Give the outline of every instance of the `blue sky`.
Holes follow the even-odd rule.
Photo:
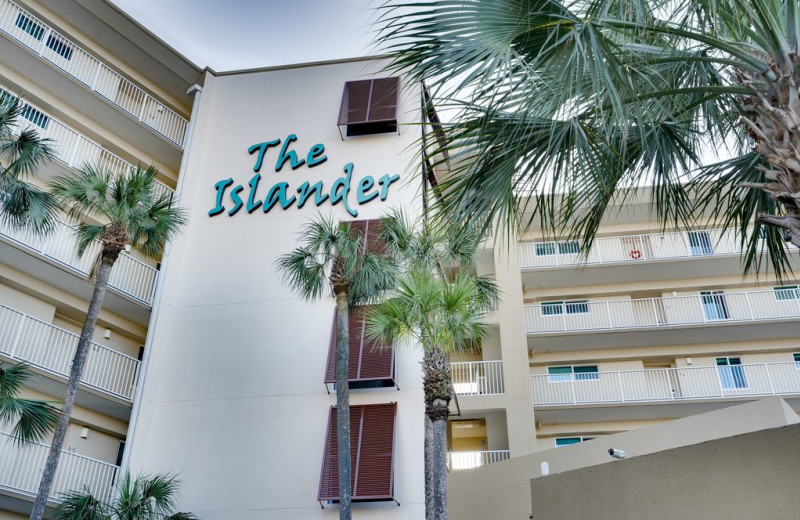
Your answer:
[[[371,53],[372,30],[371,22],[374,18],[374,7],[381,4],[379,0],[111,0],[119,7],[170,45],[200,66],[209,66],[218,71],[253,68],[367,55]]]

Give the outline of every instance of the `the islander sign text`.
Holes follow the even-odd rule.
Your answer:
[[[304,166],[312,168],[320,165],[327,161],[324,144],[319,143],[311,146],[303,160],[291,146],[297,139],[296,134],[289,134],[281,146],[281,139],[255,144],[248,148],[248,152],[256,157],[253,169],[255,174],[246,185],[234,184],[233,178],[221,180],[213,185],[216,192],[215,206],[207,213],[211,217],[227,212],[229,216],[235,215],[244,207],[249,214],[260,208],[266,214],[278,204],[284,210],[294,205],[301,209],[312,197],[316,207],[328,200],[332,206],[342,203],[346,210],[354,217],[358,216],[358,210],[351,206],[350,193],[354,191],[356,205],[363,205],[377,198],[386,201],[391,185],[400,179],[398,174],[386,174],[377,179],[371,175],[363,176],[353,189],[352,180],[354,167],[352,162],[343,166],[343,175],[335,180],[327,191],[322,181],[310,184],[307,180],[294,189],[286,182],[274,183],[266,192],[262,199],[258,193],[262,175],[259,173],[264,163],[268,149],[280,147],[274,170],[279,173],[288,161],[292,171]],[[229,202],[233,203],[229,210],[225,205]],[[224,199],[227,191],[228,199]]]

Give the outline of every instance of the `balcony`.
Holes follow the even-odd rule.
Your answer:
[[[8,433],[0,432],[0,488],[19,493],[31,497],[36,495],[42,471],[49,449],[48,445],[37,443],[18,445]],[[110,495],[118,466],[66,451],[62,451],[59,464],[50,494],[52,500],[57,501],[60,494],[71,490],[78,491],[86,490],[99,499],[107,499]]]
[[[0,30],[67,75],[110,102],[181,149],[188,121],[143,90],[118,73],[48,25],[10,0],[0,0]]]
[[[692,264],[691,277],[715,276],[722,272],[740,273],[741,269],[739,258],[741,250],[735,231],[730,229],[711,229],[681,232],[630,235],[596,238],[588,255],[581,254],[579,241],[525,242],[518,244],[518,255],[524,284],[531,288],[544,288],[567,287],[592,283],[626,283],[649,280],[656,276],[660,279],[687,278],[686,261],[702,260]],[[535,273],[548,269],[547,278]]]
[[[78,342],[78,335],[0,304],[0,353],[16,360],[27,363],[44,371],[68,379],[72,359]],[[139,364],[138,360],[97,343],[92,343],[81,380],[82,384],[128,402],[132,400]]]
[[[526,305],[524,309],[526,330],[531,342],[541,347],[558,348],[562,345],[572,344],[572,349],[577,348],[574,335],[592,333],[592,337],[580,348],[604,348],[614,345],[625,346],[622,336],[628,336],[630,344],[681,344],[686,341],[690,343],[796,337],[796,321],[800,316],[800,293],[797,289],[775,290],[738,292],[704,291],[696,295],[637,299],[623,299],[600,301],[552,302]],[[659,331],[662,342],[653,343],[653,331]],[[567,339],[550,341],[546,337]]]
[[[18,129],[34,129],[41,137],[50,139],[55,157],[60,163],[71,168],[76,169],[86,164],[94,165],[115,175],[120,175],[130,170],[133,165],[104,148],[76,130],[62,123],[37,106],[21,99],[20,104],[21,117],[17,121]],[[174,190],[156,180],[158,192],[172,195]],[[0,84],[0,92],[13,96],[12,91]]]
[[[504,393],[504,389],[502,367],[502,361],[496,361],[466,362],[459,362],[451,363],[451,374],[453,386],[457,395],[462,396],[495,395]]]
[[[509,450],[489,450],[487,451],[456,451],[448,452],[448,467],[450,471],[457,471],[471,469],[498,462],[504,461],[509,459]]]
[[[674,419],[705,412],[718,407],[724,402],[776,395],[782,396],[797,408],[800,391],[800,363],[773,363],[599,372],[590,374],[537,374],[531,376],[533,398],[537,419],[541,421],[559,423],[656,419]]]
[[[46,236],[39,236],[27,231],[18,230],[0,221],[0,235],[58,264],[78,273],[84,278],[88,278],[91,268],[101,249],[100,241],[89,246],[82,257],[78,257],[76,249],[75,227],[62,221],[57,221],[54,229]],[[151,306],[156,277],[158,270],[134,258],[125,252],[119,256],[112,271],[109,283],[110,288],[146,306]]]

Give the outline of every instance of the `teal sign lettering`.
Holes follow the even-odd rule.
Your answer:
[[[327,201],[333,206],[341,204],[352,217],[358,217],[358,206],[368,203],[377,198],[383,202],[387,199],[391,185],[399,180],[399,174],[386,174],[377,179],[371,175],[366,175],[354,182],[354,164],[351,162],[344,165],[340,175],[327,189],[322,181],[311,184],[306,180],[296,188],[292,188],[288,182],[278,182],[259,193],[262,177],[260,172],[270,147],[278,150],[274,170],[277,174],[288,163],[292,171],[302,167],[313,168],[326,162],[328,158],[323,143],[312,145],[303,159],[292,146],[299,138],[294,134],[290,134],[284,140],[278,139],[254,144],[247,149],[248,154],[255,155],[253,170],[254,174],[246,184],[235,184],[233,177],[218,181],[213,186],[215,192],[214,207],[207,213],[211,217],[227,212],[228,216],[233,216],[243,208],[250,214],[260,208],[266,214],[278,205],[283,211],[294,205],[300,210],[311,199],[316,206],[320,206]]]

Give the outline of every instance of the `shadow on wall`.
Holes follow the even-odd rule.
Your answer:
[[[673,520],[679,518],[713,520],[746,519],[797,520],[798,468],[800,464],[800,425],[796,424],[702,443],[531,480],[533,520],[561,520],[590,517],[594,520]]]

